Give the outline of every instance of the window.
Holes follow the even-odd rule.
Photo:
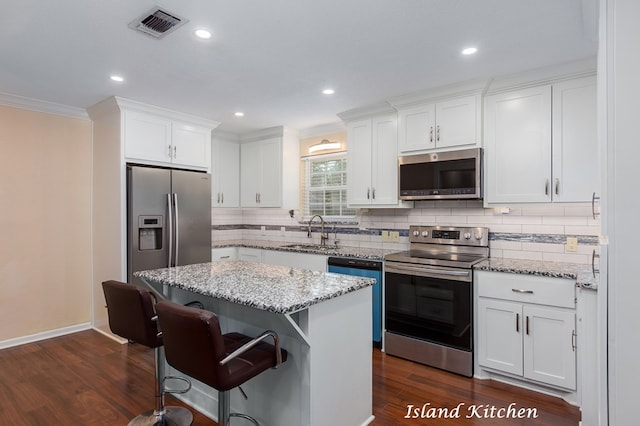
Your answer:
[[[325,218],[355,218],[355,209],[347,208],[347,156],[341,153],[340,155],[318,156],[304,159],[304,178],[303,211],[305,216],[309,217],[318,214]]]

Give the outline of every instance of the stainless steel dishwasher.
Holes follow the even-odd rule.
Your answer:
[[[372,299],[373,305],[372,309],[373,321],[372,339],[374,347],[381,347],[382,335],[382,261],[377,261],[353,258],[333,257],[329,257],[327,263],[329,272],[362,277],[373,278],[376,280],[372,290]]]

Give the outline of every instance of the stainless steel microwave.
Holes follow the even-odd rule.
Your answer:
[[[399,198],[403,200],[469,199],[482,199],[482,148],[471,149],[405,156],[399,157]]]

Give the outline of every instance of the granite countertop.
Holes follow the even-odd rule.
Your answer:
[[[579,287],[597,290],[598,284],[599,276],[594,277],[589,265],[558,262],[524,260],[516,259],[490,258],[474,265],[474,269],[478,270],[511,273],[526,274],[559,278],[564,278],[576,280],[576,285]]]
[[[312,305],[373,285],[374,279],[321,272],[243,261],[230,260],[135,272],[134,275],[146,281],[171,286],[258,309],[281,314],[287,314],[302,310]]]
[[[214,241],[211,248],[235,247],[239,247],[263,249],[291,252],[326,255],[327,256],[350,257],[369,260],[383,261],[385,255],[396,252],[402,251],[397,249],[380,249],[340,246],[328,245],[324,247],[316,244],[289,242],[278,242],[258,240],[228,240],[224,241]]]

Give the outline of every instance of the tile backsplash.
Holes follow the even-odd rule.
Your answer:
[[[556,261],[586,264],[590,263],[593,250],[598,250],[598,238],[600,231],[599,219],[593,219],[590,205],[537,205],[512,207],[508,209],[484,209],[481,201],[426,201],[416,202],[413,209],[377,209],[359,210],[354,222],[330,223],[325,224],[325,231],[329,233],[328,244],[333,244],[337,238],[339,245],[346,246],[405,250],[409,247],[408,236],[409,225],[435,225],[480,226],[489,228],[490,257],[550,261]],[[296,210],[293,219],[289,214],[289,210],[279,209],[212,209],[212,241],[245,239],[310,243],[319,243],[319,221],[313,223],[311,241],[307,236],[308,227]],[[385,230],[400,232],[400,242],[383,242],[380,233]],[[578,238],[577,252],[567,252],[565,246],[567,237]]]

